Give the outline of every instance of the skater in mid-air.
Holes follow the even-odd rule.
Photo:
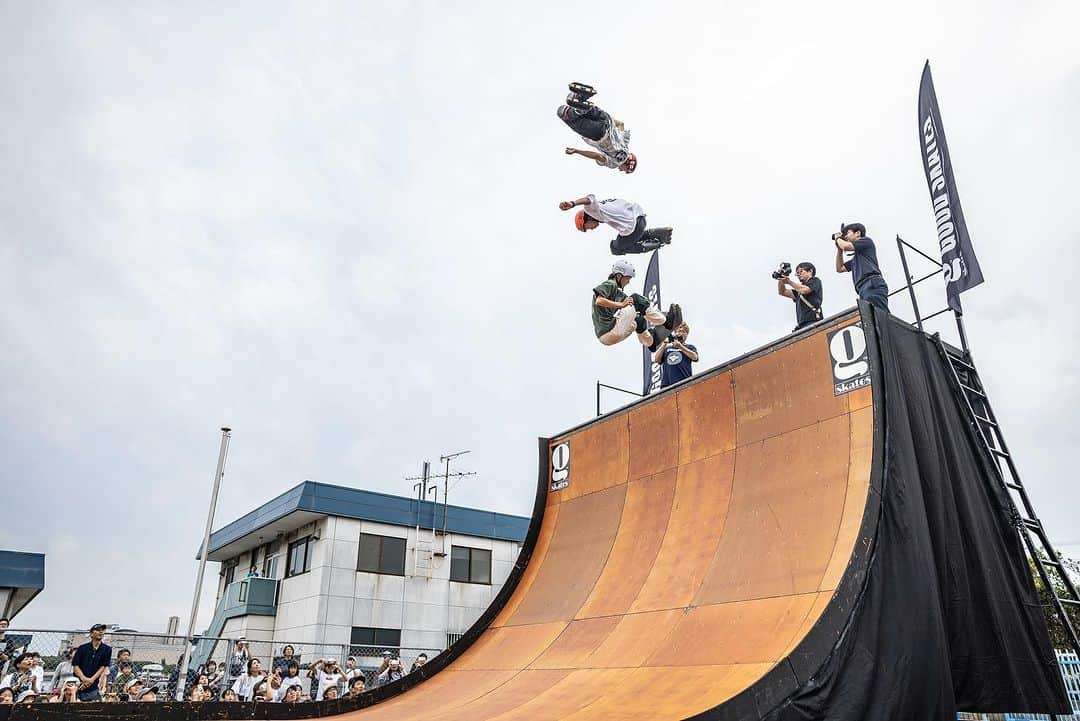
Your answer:
[[[633,173],[637,165],[637,158],[629,149],[630,134],[622,123],[592,103],[589,99],[596,94],[596,90],[590,86],[579,83],[570,83],[566,104],[560,106],[557,112],[559,118],[584,140],[594,151],[566,147],[565,152],[569,155],[579,155],[595,161],[598,165],[619,170],[626,173]]]
[[[565,212],[578,206],[582,206],[575,216],[575,225],[580,232],[596,229],[602,222],[617,230],[618,236],[609,243],[612,255],[638,254],[648,252],[670,243],[673,231],[672,227],[646,228],[646,215],[638,203],[612,197],[598,202],[593,194],[571,201],[561,201],[558,207]]]
[[[592,318],[595,333],[601,344],[610,345],[618,343],[635,333],[643,346],[650,347],[655,346],[658,336],[667,337],[675,327],[682,323],[682,313],[679,304],[671,304],[666,314],[652,308],[648,300],[640,294],[627,295],[624,290],[636,273],[630,261],[620,259],[615,262],[607,279],[593,289]]]

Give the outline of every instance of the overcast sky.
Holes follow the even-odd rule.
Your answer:
[[[1080,439],[1076,270],[1080,262],[1080,51],[1074,37],[1080,14],[1075,2],[840,3],[213,3],[0,2],[0,339],[0,454],[5,495],[0,548],[47,553],[47,589],[17,618],[16,626],[83,627],[100,620],[152,632],[188,610],[221,425],[235,428],[216,526],[224,524],[305,479],[407,495],[423,459],[471,448],[457,468],[479,472],[452,489],[451,502],[527,515],[536,476],[536,440],[591,417],[596,380],[633,388],[640,384],[640,351],[634,341],[606,349],[596,342],[589,319],[590,290],[610,267],[606,231],[581,236],[555,204],[590,192],[638,200],[654,225],[674,225],[674,242],[662,255],[662,299],[681,302],[705,369],[788,333],[794,311],[768,275],[779,260],[813,260],[821,270],[829,314],[852,304],[850,277],[833,274],[831,234],[841,220],[865,222],[892,286],[903,284],[893,237],[900,234],[933,255],[937,243],[917,144],[916,101],[922,62],[930,57],[964,209],[987,282],[963,297],[972,347],[1029,490],[1053,537],[1080,555],[1075,451]],[[571,79],[598,86],[597,102],[627,123],[640,164],[631,178],[561,153],[576,138],[554,115]],[[935,283],[921,294],[927,311],[944,307],[943,289]]]

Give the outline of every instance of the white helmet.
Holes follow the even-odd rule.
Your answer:
[[[629,261],[620,259],[614,262],[611,270],[611,274],[619,274],[631,278],[635,276],[636,272],[633,266]]]

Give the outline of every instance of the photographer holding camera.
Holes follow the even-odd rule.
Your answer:
[[[793,299],[795,305],[797,324],[793,332],[822,319],[823,315],[822,310],[823,291],[821,282],[816,276],[816,268],[812,263],[804,261],[797,265],[795,271],[797,280],[792,280],[790,263],[785,262],[771,275],[777,282],[778,295]]]
[[[832,238],[836,247],[836,269],[838,273],[851,272],[855,289],[859,298],[883,310],[888,312],[888,287],[881,273],[873,240],[867,237],[865,226],[860,223],[842,224],[840,233],[834,233]],[[844,261],[844,252],[854,252],[852,259]]]
[[[661,366],[661,388],[665,388],[692,376],[692,362],[697,362],[699,358],[696,347],[686,343],[690,329],[688,325],[684,322],[676,326],[669,336],[662,340],[653,355],[653,362]]]

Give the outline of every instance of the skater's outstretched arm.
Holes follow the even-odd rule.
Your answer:
[[[589,200],[587,196],[573,201],[563,201],[559,203],[559,208],[564,211],[569,210],[577,206],[589,205]]]
[[[569,155],[579,155],[591,159],[600,164],[606,164],[606,160],[605,156],[597,152],[568,147],[567,147],[564,152]]]

